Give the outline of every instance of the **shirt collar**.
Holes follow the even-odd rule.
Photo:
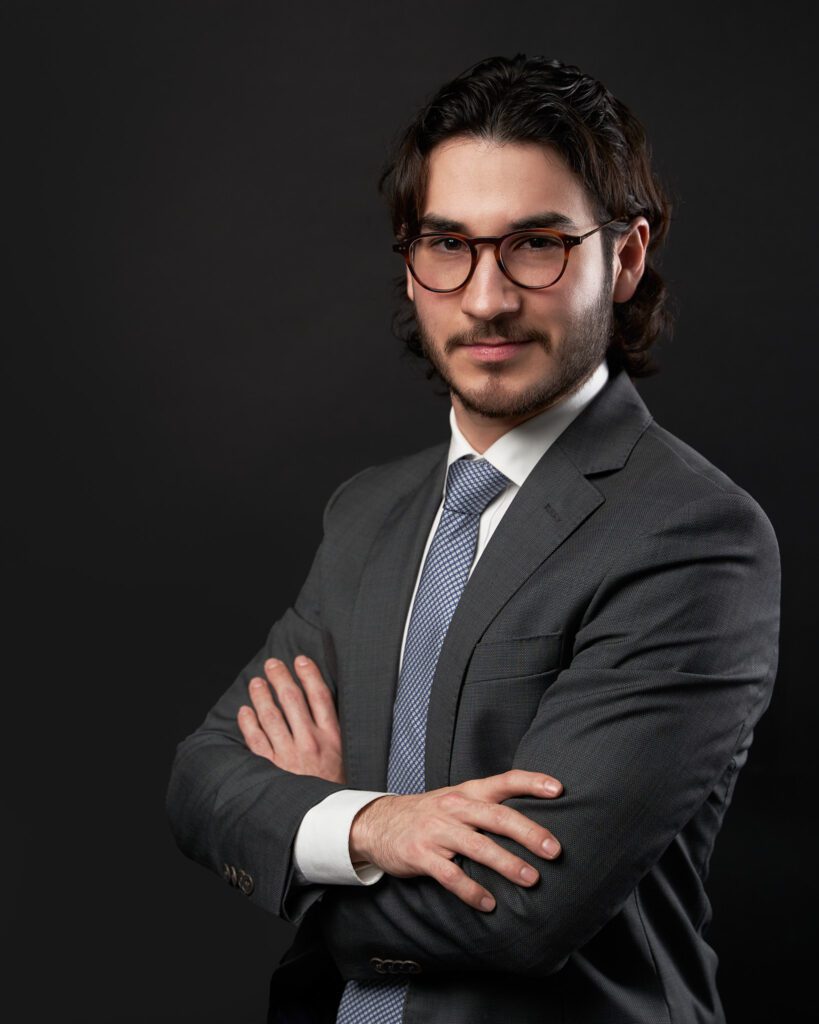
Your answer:
[[[562,399],[556,404],[508,431],[490,446],[482,455],[474,450],[459,429],[455,418],[454,409],[450,407],[451,438],[447,461],[447,468],[457,459],[464,456],[484,458],[519,487],[551,445],[597,394],[607,382],[609,375],[607,362],[604,358],[589,378],[574,392]]]

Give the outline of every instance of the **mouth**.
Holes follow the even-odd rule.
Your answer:
[[[463,346],[468,352],[470,356],[480,361],[498,361],[514,357],[528,345],[532,345],[532,341],[512,341],[502,338],[489,338],[473,343],[468,343]]]

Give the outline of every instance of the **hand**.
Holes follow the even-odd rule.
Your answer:
[[[312,775],[334,782],[345,782],[341,735],[333,697],[314,661],[301,654],[295,661],[295,668],[304,690],[293,679],[285,664],[277,659],[269,659],[265,664],[266,680],[255,676],[247,685],[253,707],[241,706],[237,716],[239,728],[249,749],[284,770],[298,774]],[[269,691],[272,684],[282,710],[277,707]]]
[[[495,900],[491,893],[465,873],[452,859],[457,854],[462,854],[493,869],[517,885],[532,886],[540,876],[533,867],[476,830],[482,829],[511,838],[541,858],[554,859],[560,852],[560,845],[550,832],[515,809],[501,805],[503,800],[519,795],[553,798],[562,792],[562,783],[542,773],[514,769],[501,774],[423,793],[380,797],[365,806],[354,818],[350,834],[350,859],[369,861],[396,877],[431,876],[470,906],[485,911],[494,910]]]

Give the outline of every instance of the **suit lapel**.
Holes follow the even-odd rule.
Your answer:
[[[425,767],[427,788],[433,789],[448,785],[451,746],[461,684],[474,648],[493,619],[524,582],[603,501],[603,496],[554,444],[540,461],[515,497],[484,551],[468,581],[450,624],[438,661],[432,688],[427,726]]]
[[[447,445],[442,445],[430,469],[420,479],[414,477],[389,511],[376,537],[368,557],[354,609],[350,657],[351,683],[339,693],[345,767],[348,784],[361,789],[386,790],[387,766],[401,643],[410,600],[428,534],[442,497],[446,469]]]

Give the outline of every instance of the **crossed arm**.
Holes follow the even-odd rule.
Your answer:
[[[494,909],[495,899],[487,888],[469,877],[454,859],[459,853],[483,864],[517,884],[531,887],[541,877],[533,865],[476,830],[483,829],[512,839],[537,857],[555,859],[561,848],[549,830],[502,802],[514,796],[553,798],[563,790],[559,781],[544,773],[515,771],[420,794],[382,796],[357,813],[350,835],[350,855],[354,863],[371,862],[395,878],[429,876],[473,908],[488,912]],[[249,750],[282,769],[299,774],[316,775],[334,782],[344,782],[341,733],[331,692],[325,684],[318,666],[305,655],[299,655],[293,664],[302,686],[296,684],[284,663],[274,658],[265,663],[265,678],[254,676],[248,686],[252,706],[242,705],[236,718]],[[278,704],[272,699],[271,689],[275,692]]]
[[[503,796],[500,780],[478,780],[417,797],[385,797],[365,807],[353,825],[350,850],[384,867],[388,875],[372,888],[332,887],[324,899],[325,936],[345,976],[367,979],[367,949],[375,947],[424,962],[425,971],[486,970],[550,974],[609,920],[726,773],[768,703],[776,665],[779,587],[778,551],[769,524],[747,497],[725,494],[681,508],[620,558],[597,590],[577,633],[571,663],[550,686],[515,755],[506,784],[521,787]],[[563,845],[565,854],[549,863],[529,856],[552,829]],[[526,791],[526,780],[558,777],[566,789],[560,799],[547,802],[535,787]],[[540,879],[526,885],[518,873],[527,860],[541,867]],[[487,893],[494,897],[492,914],[475,913]],[[707,549],[698,551],[697,535],[709,537]],[[415,853],[412,872],[401,870]],[[435,817],[443,809],[446,827]],[[480,812],[471,801],[485,801]]]
[[[615,913],[724,776],[768,702],[776,664],[779,584],[778,550],[769,523],[748,498],[726,492],[680,508],[616,559],[587,608],[575,633],[572,662],[549,686],[509,768],[561,780],[565,792],[555,801],[520,790],[494,805],[517,813],[560,839],[564,853],[554,861],[535,860],[523,837],[461,819],[470,833],[491,832],[491,843],[514,858],[538,864],[541,880],[527,887],[480,858],[479,848],[441,857],[497,900],[493,912],[482,913],[433,875],[386,876],[370,887],[336,886],[325,890],[322,911],[325,939],[345,978],[370,978],[368,960],[372,947],[421,962],[426,973],[457,970],[548,974],[560,968],[572,951],[587,942]],[[202,736],[191,738],[179,757],[180,830],[192,856],[211,862],[221,856],[210,849],[238,848],[269,859],[276,876],[261,894],[262,903],[278,913],[286,886],[278,862],[288,862],[290,842],[305,811],[344,783],[284,770],[264,757],[251,757],[235,721],[251,678],[264,675],[264,659],[274,655],[289,662],[306,650],[329,681],[308,600],[302,600],[288,622],[273,632],[263,655],[239,680]],[[219,766],[204,748],[219,733]],[[380,853],[364,839],[360,852],[378,864]],[[448,812],[464,811],[464,802],[450,794]],[[386,796],[368,806],[373,814],[388,803]],[[384,818],[376,834],[391,834]]]

